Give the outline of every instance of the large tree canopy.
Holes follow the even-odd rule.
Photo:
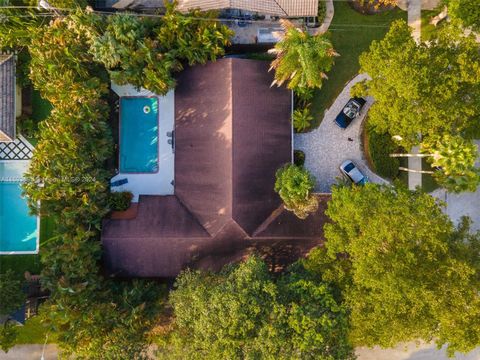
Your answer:
[[[480,234],[474,235],[469,234],[466,220],[456,229],[446,214],[444,214],[434,198],[421,192],[411,192],[407,189],[368,184],[364,187],[335,187],[326,212],[333,222],[325,225],[326,246],[313,252],[305,264],[308,269],[317,271],[325,281],[334,281],[342,289],[346,304],[349,309],[352,328],[350,336],[355,345],[378,345],[386,347],[394,346],[399,342],[421,339],[428,341],[435,339],[439,345],[448,343],[450,351],[469,351],[480,344]]]
[[[120,15],[110,16],[105,20],[102,16],[90,15],[86,22],[90,24],[90,51],[93,55],[95,60],[104,65],[109,71],[112,80],[119,84],[131,84],[137,87],[143,87],[158,94],[164,95],[175,86],[174,72],[181,71],[184,62],[193,65],[199,63],[203,64],[224,54],[224,46],[229,45],[229,39],[232,33],[227,27],[214,20],[215,13],[202,13],[195,11],[189,14],[182,14],[175,9],[175,5],[166,2],[167,10],[165,16],[159,20],[124,14]]]
[[[444,2],[448,8],[448,14],[452,19],[460,22],[464,26],[478,32],[480,31],[480,0],[444,0]]]
[[[170,295],[175,317],[175,329],[161,351],[162,358],[187,359],[311,359],[347,360],[353,358],[352,349],[346,338],[348,327],[346,312],[334,296],[328,284],[317,281],[299,265],[276,281],[269,274],[266,264],[257,257],[252,257],[238,266],[228,266],[219,274],[186,271],[177,278],[176,289]]]
[[[405,21],[401,20],[394,23],[383,40],[373,42],[369,51],[360,56],[361,71],[369,74],[372,78],[355,87],[354,92],[358,95],[369,95],[375,97],[375,102],[369,111],[369,121],[381,133],[388,132],[391,136],[398,135],[403,138],[403,145],[408,146],[420,143],[419,134],[425,135],[460,134],[471,137],[477,132],[480,119],[480,56],[478,45],[472,37],[463,37],[452,27],[445,27],[437,32],[429,44],[416,44]]]
[[[6,272],[0,275],[0,316],[9,315],[14,311],[19,309],[24,303],[26,296],[22,289],[23,283],[15,273],[11,270],[7,270]]]

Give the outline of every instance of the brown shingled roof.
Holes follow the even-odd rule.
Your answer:
[[[106,263],[111,270],[129,276],[175,277],[181,269],[200,259],[210,259],[219,264],[231,255],[243,252],[257,242],[267,243],[272,239],[291,241],[298,247],[319,243],[323,238],[322,226],[324,218],[322,209],[303,222],[282,208],[280,199],[274,191],[275,171],[284,164],[292,161],[292,132],[291,123],[292,95],[289,90],[270,86],[273,74],[268,72],[268,62],[239,59],[222,59],[216,62],[186,69],[179,77],[175,95],[175,196],[141,196],[137,218],[130,220],[105,220],[102,236]]]
[[[223,59],[213,63],[188,69],[181,74],[175,94],[176,122],[175,193],[196,217],[209,233],[213,236],[232,218],[250,235],[276,207],[280,206],[280,200],[274,191],[275,172],[281,165],[292,161],[291,126],[290,120],[291,108],[291,92],[277,87],[269,87],[273,77],[268,71],[268,62],[237,59]]]
[[[0,142],[10,142],[15,140],[15,59],[13,55],[4,55],[0,54]]]
[[[187,11],[193,9],[200,9],[205,11],[210,10],[217,10],[230,8],[234,9],[238,9],[272,15],[286,17],[317,16],[318,14],[318,0],[178,0],[178,9],[181,11]]]

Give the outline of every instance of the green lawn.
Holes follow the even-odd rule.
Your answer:
[[[41,269],[41,265],[39,255],[0,255],[0,273],[5,273],[9,268],[18,274],[22,275],[26,270],[33,274],[38,274]],[[42,218],[40,226],[40,252],[42,247],[42,243],[44,243],[53,236],[55,225],[51,219],[47,218]]]
[[[431,192],[439,187],[439,186],[432,176],[433,175],[426,174],[422,174],[422,187],[425,192]],[[426,158],[422,158],[422,169],[425,170],[429,171],[433,170],[429,163],[428,163]]]
[[[422,41],[429,41],[437,28],[434,25],[430,24],[430,20],[435,16],[440,13],[441,10],[422,10],[421,15],[421,37]]]
[[[399,170],[399,167],[408,168],[408,158],[392,158],[388,155],[393,152],[402,153],[406,153],[406,150],[397,147],[388,134],[378,134],[373,131],[367,131],[364,138],[364,145],[366,149],[367,158],[370,160],[373,171],[382,177],[392,180],[398,180],[402,183],[408,186],[408,172]],[[431,192],[439,187],[438,185],[432,176],[428,174],[422,174],[422,190],[428,193]],[[424,157],[422,160],[422,169],[428,171],[433,170]]]
[[[32,119],[36,121],[37,122],[41,121],[47,118],[49,115],[52,109],[52,105],[46,100],[45,100],[41,97],[39,92],[33,89],[32,94]]]
[[[334,48],[341,55],[335,59],[335,65],[328,74],[329,79],[324,82],[322,89],[316,92],[312,105],[312,111],[315,118],[312,129],[318,127],[323,117],[324,111],[330,106],[349,80],[353,78],[359,71],[359,66],[358,59],[361,53],[367,50],[372,41],[382,39],[388,30],[391,22],[397,19],[404,18],[406,21],[407,13],[399,9],[375,15],[363,15],[351,8],[346,1],[334,1],[335,11],[332,23],[330,27],[331,38]]]
[[[46,328],[42,325],[38,316],[34,316],[26,321],[24,326],[20,326],[17,328],[18,332],[18,335],[16,340],[16,344],[43,344],[45,341],[47,333]],[[55,343],[55,336],[49,332],[48,336],[47,343]]]

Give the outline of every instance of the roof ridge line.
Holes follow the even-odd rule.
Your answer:
[[[186,210],[192,217],[197,223],[206,233],[210,238],[212,238],[217,234],[211,234],[210,231],[207,230],[199,220],[197,217],[186,204],[181,198],[181,197],[176,194],[178,193],[175,193],[172,195],[169,196],[175,196],[178,201]]]
[[[266,229],[283,211],[284,210],[284,206],[285,205],[281,204],[266,218],[252,234],[251,238],[257,237],[257,235]]]

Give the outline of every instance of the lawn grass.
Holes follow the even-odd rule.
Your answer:
[[[367,50],[373,40],[378,40],[382,39],[388,30],[390,25],[395,19],[407,19],[407,12],[398,9],[374,15],[363,15],[351,8],[347,2],[341,1],[334,1],[335,13],[330,28],[331,38],[334,48],[341,55],[335,58],[335,65],[328,74],[328,80],[325,80],[322,89],[317,91],[312,102],[312,112],[314,116],[314,121],[312,124],[312,129],[317,128],[323,118],[324,111],[331,105],[342,90],[345,84],[355,76],[359,71],[359,66],[358,59],[361,53]]]
[[[432,175],[426,174],[422,174],[422,188],[426,193],[431,192],[438,188],[439,188],[439,186],[435,180]],[[428,163],[426,158],[422,158],[422,169],[425,170],[429,171],[434,170],[430,165],[430,163]]]
[[[431,39],[437,28],[437,27],[432,24],[429,23],[432,18],[440,13],[441,9],[438,10],[422,10],[421,15],[421,40],[424,41],[428,41]]]
[[[34,316],[26,321],[24,325],[17,327],[18,333],[15,344],[43,344],[45,341],[47,333],[47,329],[42,325],[38,316]],[[55,336],[50,332],[48,334],[47,343],[55,343]]]
[[[389,134],[380,134],[374,131],[368,124],[365,129],[364,144],[367,151],[367,157],[370,161],[373,168],[372,170],[380,176],[391,180],[396,179],[399,174],[399,158],[393,158],[389,156],[392,153],[402,152],[398,145],[394,142]]]
[[[5,273],[9,269],[22,276],[27,271],[33,274],[38,274],[41,270],[40,258],[38,254],[33,255],[0,255],[0,273]],[[51,218],[42,218],[40,225],[40,252],[43,243],[47,242],[53,235],[55,230],[55,224]]]
[[[398,180],[406,186],[408,187],[408,172],[399,170],[399,167],[408,168],[408,158],[393,158],[389,157],[389,154],[394,152],[401,153],[407,153],[406,150],[397,147],[388,134],[378,134],[373,131],[366,131],[366,141],[364,142],[367,158],[371,160],[372,170],[382,177],[391,180]],[[431,175],[427,174],[422,174],[422,190],[428,193],[433,191],[439,187],[439,186]],[[422,170],[432,171],[432,168],[425,158],[422,158]]]
[[[40,94],[37,90],[32,90],[32,99],[31,97],[32,105],[32,116],[31,114],[32,119],[36,121],[37,122],[41,121],[45,119],[49,116],[52,109],[52,105],[48,101],[43,99]]]

